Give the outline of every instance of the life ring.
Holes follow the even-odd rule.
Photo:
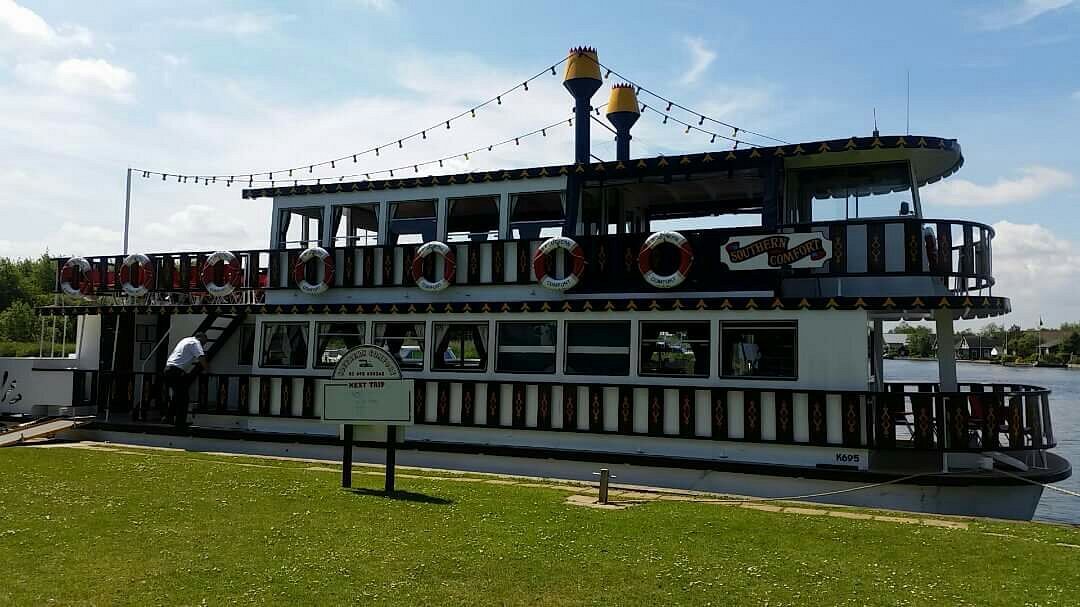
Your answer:
[[[416,251],[411,267],[411,277],[418,287],[425,291],[434,292],[446,289],[454,280],[456,269],[455,257],[451,248],[446,244],[439,241],[432,241],[424,244]],[[442,255],[444,262],[443,277],[437,281],[430,281],[424,275],[424,259],[432,254]]]
[[[75,297],[86,297],[94,292],[94,284],[92,266],[84,257],[74,257],[67,260],[61,270],[61,279],[60,286],[63,293]]]
[[[550,238],[542,242],[534,254],[532,260],[533,271],[536,276],[538,284],[549,289],[559,291],[565,291],[575,286],[580,280],[585,268],[585,261],[583,251],[579,244],[569,237],[561,236]],[[562,278],[555,278],[548,273],[548,255],[560,249],[565,251],[572,259],[571,270]]]
[[[299,289],[303,292],[309,294],[320,294],[324,292],[332,285],[334,278],[334,266],[329,252],[320,247],[310,247],[303,251],[299,256],[293,270],[293,277]],[[317,258],[321,260],[323,268],[323,280],[316,283],[309,282],[306,278],[307,262]]]
[[[672,231],[660,231],[652,234],[646,239],[638,255],[638,267],[645,281],[654,287],[666,289],[675,287],[682,283],[686,278],[694,259],[692,247],[686,238],[678,232]],[[672,274],[660,275],[655,272],[652,267],[652,251],[661,244],[670,244],[678,247],[680,254],[679,267]]]
[[[241,284],[242,278],[241,266],[235,255],[228,251],[217,251],[209,256],[201,270],[201,278],[204,286],[209,294],[216,297],[223,297],[229,295]],[[222,283],[215,283],[214,270],[217,263],[224,263]]]
[[[153,285],[153,266],[151,261],[145,254],[131,254],[124,259],[120,268],[121,287],[126,294],[133,297],[140,297],[149,292]],[[132,278],[134,267],[134,281]]]

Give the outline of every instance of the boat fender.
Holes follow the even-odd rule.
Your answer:
[[[583,251],[579,244],[569,237],[561,236],[550,238],[542,242],[534,254],[532,260],[533,269],[538,283],[545,288],[557,291],[565,291],[577,285],[585,269],[585,261]],[[556,278],[548,273],[548,256],[558,250],[563,250],[569,255],[572,261],[570,271],[562,278]]]
[[[61,270],[61,279],[60,286],[62,291],[67,295],[75,297],[87,297],[93,293],[94,285],[92,266],[84,257],[74,257],[67,260]]]
[[[133,297],[140,297],[148,293],[153,286],[154,279],[152,262],[145,254],[131,254],[124,259],[120,268],[121,287],[126,294]]]
[[[324,292],[332,285],[334,278],[334,265],[330,253],[321,247],[311,247],[306,249],[299,255],[293,270],[293,277],[299,289],[306,294],[320,294]],[[314,283],[309,282],[306,278],[307,262],[317,258],[322,262],[323,270],[323,277],[321,281]]]
[[[686,278],[694,259],[693,250],[687,239],[680,232],[670,231],[660,231],[652,234],[646,239],[638,255],[638,267],[645,281],[653,287],[665,289],[680,285]],[[672,273],[665,275],[660,275],[652,269],[652,251],[662,244],[670,244],[675,246],[679,249],[680,255],[679,267]]]
[[[200,272],[203,284],[209,294],[216,297],[223,297],[232,293],[242,282],[242,273],[240,264],[236,256],[228,251],[216,251],[208,257]],[[217,263],[224,263],[222,283],[215,283],[214,268]]]
[[[455,276],[456,268],[455,257],[450,247],[445,243],[438,241],[432,241],[424,244],[417,250],[411,265],[411,277],[418,287],[425,291],[434,292],[444,290],[452,283]],[[440,280],[434,281],[428,280],[424,275],[424,260],[431,254],[441,255],[444,260],[443,276]]]

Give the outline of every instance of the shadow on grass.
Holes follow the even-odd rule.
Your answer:
[[[346,491],[359,496],[371,496],[387,498],[396,500],[439,505],[448,505],[454,503],[447,499],[413,492],[403,491],[396,491],[389,493],[380,490],[364,488],[353,488]]]

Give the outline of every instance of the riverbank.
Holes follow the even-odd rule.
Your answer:
[[[12,448],[0,451],[0,556],[5,564],[2,604],[220,604],[236,602],[266,604],[738,604],[1074,604],[1080,578],[1080,529],[1070,526],[924,517],[860,510],[772,503],[737,506],[677,496],[661,499],[615,494],[625,508],[601,510],[572,503],[590,504],[595,491],[581,486],[402,470],[396,499],[380,496],[381,470],[357,468],[353,493],[338,488],[340,468],[321,463],[117,447],[109,448]]]

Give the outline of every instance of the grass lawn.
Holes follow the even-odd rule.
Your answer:
[[[340,474],[311,463],[131,449],[137,453],[19,447],[0,451],[0,605],[327,604],[735,605],[1078,605],[1080,596],[1080,529],[1049,525],[972,522],[966,530],[771,512],[685,501],[655,501],[613,512],[565,504],[567,491],[430,478],[398,478],[398,488],[410,493],[396,500],[377,495],[381,476],[354,474],[355,493],[339,489]]]

